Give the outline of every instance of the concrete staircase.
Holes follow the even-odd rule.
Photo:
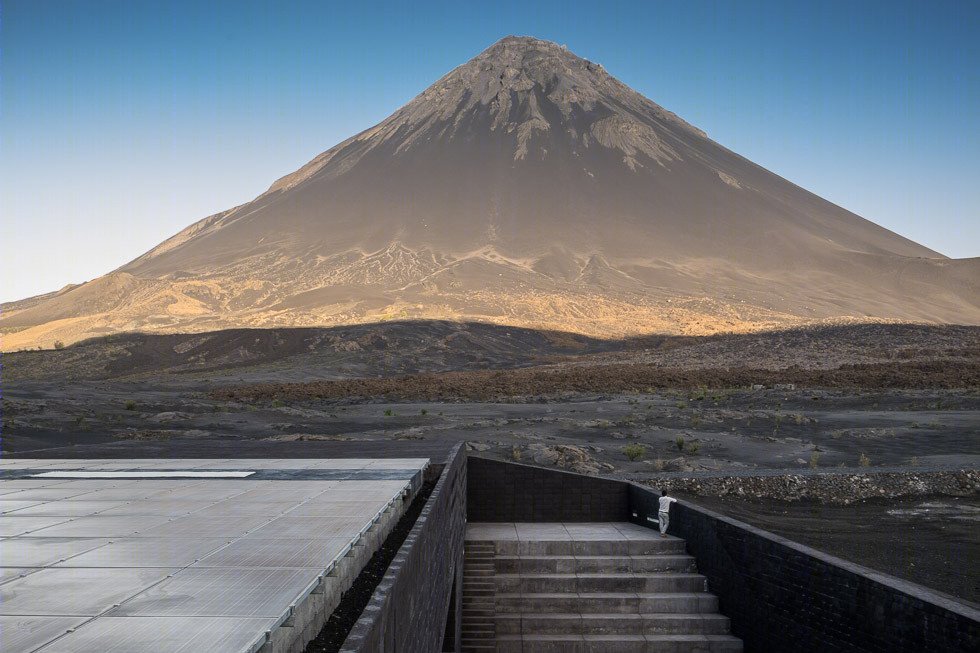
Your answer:
[[[561,525],[541,524],[529,525],[513,525],[524,537],[491,539],[479,528],[468,528],[464,574],[463,651],[495,651],[500,653],[662,651],[674,653],[741,652],[742,641],[730,635],[728,619],[718,613],[717,597],[707,592],[706,579],[697,573],[694,559],[685,554],[683,539],[659,537],[658,533],[631,524]],[[566,527],[563,537],[557,526]]]
[[[495,545],[491,542],[466,542],[464,549],[461,650],[465,652],[496,652],[495,592],[494,571]]]

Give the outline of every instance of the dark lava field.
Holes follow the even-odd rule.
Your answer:
[[[330,329],[239,330],[200,334],[111,336],[56,350],[4,354],[2,454],[20,457],[260,457],[425,456],[438,461],[458,442],[466,441],[471,454],[655,483],[663,475],[743,476],[757,474],[871,473],[876,471],[928,473],[980,469],[980,328],[877,324],[840,325],[792,331],[700,337],[658,336],[608,341],[564,333],[447,322],[396,322]],[[976,578],[980,522],[975,501],[979,488],[966,487],[955,497],[912,496],[813,508],[780,493],[750,499],[691,495],[687,498],[827,551],[973,601],[980,599],[960,580]],[[931,516],[929,502],[961,501],[955,518],[905,519],[903,509]]]

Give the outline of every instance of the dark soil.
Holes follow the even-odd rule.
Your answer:
[[[375,589],[383,578],[388,568],[416,522],[438,480],[432,479],[424,484],[405,513],[400,519],[385,541],[363,569],[349,590],[343,594],[340,602],[321,631],[307,646],[306,653],[335,653],[340,651],[346,638],[368,604]]]
[[[244,330],[167,336],[120,336],[50,351],[3,354],[2,455],[52,458],[237,457],[426,457],[439,462],[461,440],[481,456],[578,471],[650,480],[664,473],[738,475],[757,472],[791,475],[832,471],[851,474],[883,470],[921,472],[980,469],[980,327],[868,324],[704,337],[650,335],[623,341],[602,341],[575,335],[491,325],[444,322],[390,322],[329,329]],[[908,540],[910,564],[933,555],[934,540],[916,537]],[[933,574],[934,587],[957,593],[957,579]],[[882,556],[862,563],[892,573],[896,560]],[[947,526],[955,539],[959,520],[930,524],[938,533]],[[852,538],[845,532],[838,537],[845,549]],[[865,521],[873,531],[876,517],[869,512]],[[826,530],[828,548],[837,536]],[[815,513],[815,520],[841,519]]]

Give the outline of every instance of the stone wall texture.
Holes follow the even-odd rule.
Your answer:
[[[341,649],[345,653],[360,652],[380,653],[431,652],[457,649],[460,609],[449,604],[459,600],[460,592],[452,590],[462,579],[463,539],[465,534],[467,469],[465,451],[458,445],[449,455],[441,476],[420,515]],[[454,622],[447,629],[447,618],[451,615]]]
[[[836,558],[680,500],[671,507],[670,533],[686,540],[688,552],[696,557],[699,572],[708,579],[709,590],[719,597],[720,611],[730,618],[732,633],[742,639],[747,653],[788,653],[834,651],[847,653],[980,652],[980,612],[927,589]],[[456,650],[458,619],[446,627],[453,584],[461,576],[465,521],[493,522],[628,521],[650,527],[655,526],[658,491],[638,484],[474,457],[458,449],[450,455],[443,474],[426,507],[342,649],[346,651],[394,652]]]
[[[620,481],[471,456],[468,461],[467,520],[475,522],[586,522],[627,521],[628,485]]]
[[[758,652],[787,653],[827,651],[882,653],[941,651],[954,652],[980,651],[980,612],[924,588],[830,556],[727,517],[679,501],[672,505],[669,533],[685,539],[688,552],[696,558],[699,572],[708,578],[709,590],[719,596],[720,611],[730,618],[732,633],[743,640],[746,653]],[[647,526],[649,518],[656,519],[659,492],[635,484],[630,486],[630,520]]]

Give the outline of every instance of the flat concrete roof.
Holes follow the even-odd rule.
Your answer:
[[[418,487],[427,459],[207,459],[0,460],[0,562],[0,629],[4,653],[39,651],[256,651],[290,615],[290,609],[315,590],[337,563],[396,499]]]

